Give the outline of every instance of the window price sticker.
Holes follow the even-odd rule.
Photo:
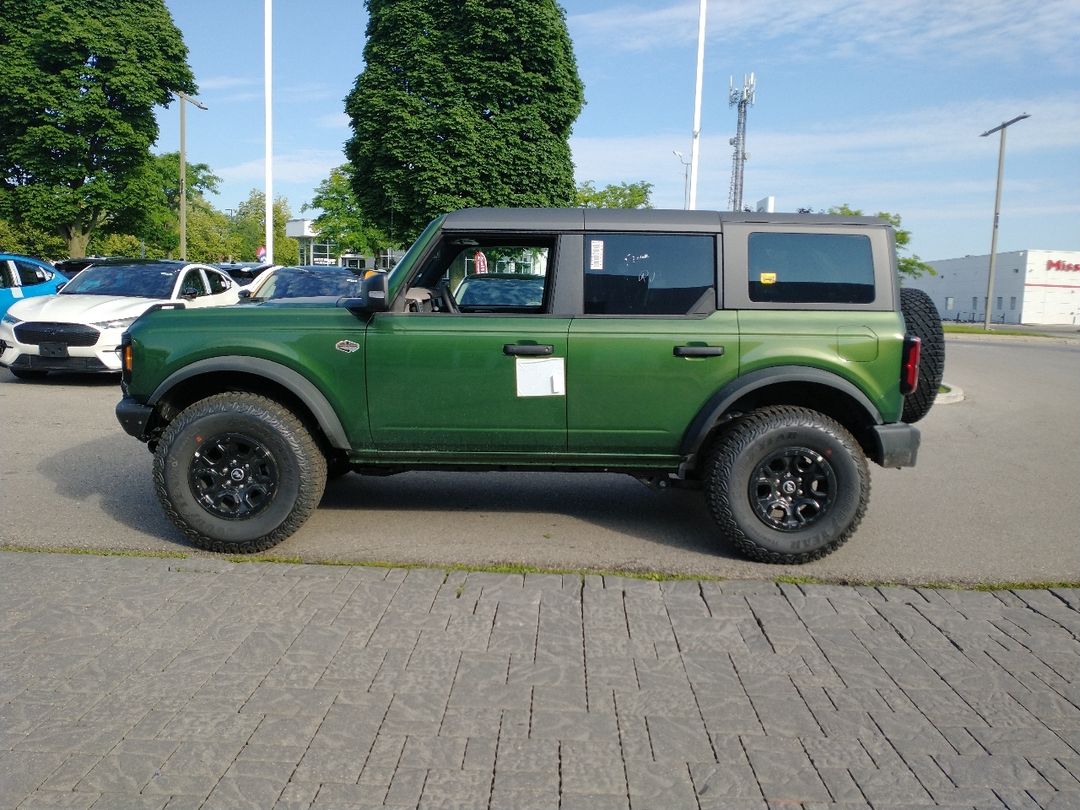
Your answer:
[[[604,268],[604,242],[601,240],[590,240],[590,270],[597,271],[602,271]]]

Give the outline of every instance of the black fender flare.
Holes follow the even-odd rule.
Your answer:
[[[859,388],[846,379],[834,373],[819,368],[799,366],[780,366],[762,369],[739,377],[725,385],[714,393],[700,410],[685,432],[680,449],[680,454],[688,458],[696,454],[714,426],[733,404],[746,395],[760,389],[777,384],[806,383],[830,387],[850,397],[866,414],[868,422],[878,426],[884,423],[879,411]]]
[[[152,408],[173,389],[187,380],[210,373],[238,372],[264,378],[280,385],[297,397],[310,410],[332,448],[348,450],[351,446],[337,414],[321,390],[308,379],[296,371],[277,362],[258,357],[238,356],[229,356],[199,360],[174,372],[158,385],[147,401]]]

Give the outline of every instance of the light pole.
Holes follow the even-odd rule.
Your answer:
[[[979,137],[986,137],[1000,130],[1000,139],[994,212],[986,299],[985,300],[985,316],[984,329],[989,330],[991,322],[991,307],[996,266],[996,250],[1001,198],[1006,137],[1006,128],[1031,116],[1025,113],[1016,117],[982,133]]]
[[[182,92],[175,93],[180,101],[179,182],[179,256],[181,260],[186,260],[186,226],[187,222],[186,211],[187,194],[186,183],[186,103],[190,103],[200,109],[207,110],[208,106]]]
[[[696,68],[695,101],[692,133],[691,166],[687,208],[696,209],[700,136],[704,55],[706,28],[707,0],[699,0],[699,19]]]
[[[682,152],[678,150],[672,150],[674,155],[677,157],[684,168],[684,210],[689,210],[689,185],[691,160],[685,158]]]
[[[273,201],[272,126],[272,0],[264,0],[264,91],[265,177],[265,246],[266,254],[263,261],[269,264],[273,263],[274,245]]]

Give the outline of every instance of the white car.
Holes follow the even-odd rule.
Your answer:
[[[17,377],[25,379],[41,377],[50,371],[77,372],[120,372],[120,359],[117,353],[123,331],[153,305],[169,302],[188,308],[230,305],[238,301],[238,286],[227,274],[205,265],[176,261],[133,261],[126,264],[110,264],[87,268],[62,288],[59,294],[23,300],[12,305],[0,322],[0,366],[6,367]]]

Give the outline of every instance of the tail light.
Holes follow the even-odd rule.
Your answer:
[[[907,335],[904,341],[903,356],[900,383],[901,393],[906,396],[912,394],[916,389],[918,385],[920,360],[921,356],[921,339],[915,336]]]

